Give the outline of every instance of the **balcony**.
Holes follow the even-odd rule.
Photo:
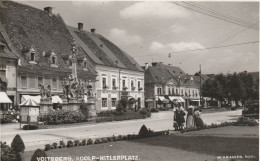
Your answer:
[[[111,88],[114,90],[118,89],[118,87],[114,86]]]
[[[105,85],[103,87],[104,90],[109,89],[109,86]]]

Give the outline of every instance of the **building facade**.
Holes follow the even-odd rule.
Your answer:
[[[0,9],[1,29],[1,37],[5,40],[8,47],[13,54],[18,56],[17,70],[8,71],[9,74],[17,76],[9,80],[16,82],[16,104],[20,104],[23,95],[40,95],[40,84],[49,84],[51,87],[52,95],[58,95],[62,96],[64,79],[67,79],[72,70],[72,64],[70,56],[72,51],[71,47],[74,40],[67,27],[60,15],[52,14],[52,7],[47,7],[42,10],[22,4],[10,1],[5,1],[1,4],[5,7]],[[86,87],[91,81],[94,86],[95,84],[97,74],[92,64],[87,60],[83,51],[78,46],[77,65],[78,77],[85,86]]]
[[[140,108],[144,107],[144,72],[143,70],[134,59],[127,54],[114,44],[101,35],[97,34],[94,29],[91,29],[91,32],[83,30],[83,24],[78,22],[78,28],[70,27],[69,28],[74,38],[86,55],[88,60],[93,63],[98,74],[95,93],[96,93],[96,105],[97,111],[112,110],[116,108],[117,102],[121,99],[122,95],[127,95],[128,99],[133,98],[137,101],[135,105]]]
[[[145,72],[145,90],[146,106],[150,108],[167,107],[173,107],[174,102],[182,103],[183,106],[186,107],[192,104],[199,106],[199,99],[200,95],[199,92],[199,88],[194,82],[193,77],[185,74],[184,71],[177,67],[169,65],[165,65],[160,62],[154,62],[150,67],[147,63],[145,67],[144,66]]]

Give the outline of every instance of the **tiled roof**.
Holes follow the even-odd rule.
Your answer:
[[[78,30],[77,28],[71,27],[67,27],[70,29],[71,33],[76,41],[82,48],[90,59],[95,63],[101,65],[109,66],[114,67],[132,70],[137,71],[143,71],[143,70],[135,60],[122,50],[114,44],[101,35],[86,31],[82,30]]]
[[[0,10],[0,21],[9,40],[9,42],[15,49],[19,55],[21,59],[21,65],[24,67],[28,66],[32,66],[36,69],[44,69],[57,71],[61,71],[65,72],[70,71],[68,62],[63,59],[61,55],[69,55],[71,52],[71,45],[73,38],[68,29],[66,25],[60,16],[54,14],[50,14],[45,11],[36,8],[10,1],[4,1],[3,4],[7,7]],[[30,64],[25,55],[26,52],[23,52],[31,48],[33,45],[36,52],[36,60],[37,64]],[[47,53],[53,50],[57,56],[57,62],[58,68],[51,67],[49,58],[43,55],[44,52]],[[84,73],[88,74],[96,74],[94,69],[90,63],[88,67],[89,70]],[[85,53],[79,48],[78,60],[83,59]],[[78,71],[82,71],[82,67],[78,66]]]
[[[18,57],[14,54],[11,52],[6,43],[2,35],[0,33],[0,45],[3,46],[4,46],[4,50],[1,52],[0,50],[0,58],[14,59],[18,59]]]
[[[192,81],[190,75],[186,75],[183,70],[178,67],[165,65],[161,63],[159,63],[153,66],[149,66],[147,70],[145,70],[145,83],[165,84],[171,80],[174,81],[176,85],[180,85],[181,86],[197,88],[199,87],[198,84],[196,84],[195,80]],[[175,73],[173,72],[174,70],[175,72]],[[177,74],[179,73],[180,75]]]
[[[175,66],[167,65],[160,63],[158,63],[158,67],[159,66],[163,67],[169,71],[171,75],[175,77],[178,76],[182,76],[186,75],[184,71],[179,67]]]

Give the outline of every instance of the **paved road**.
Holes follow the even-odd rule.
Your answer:
[[[172,122],[172,112],[168,111],[165,112],[153,113],[151,118],[136,120],[132,120],[116,122],[99,123],[97,124],[80,125],[73,127],[67,127],[55,129],[47,129],[33,130],[29,131],[19,130],[19,124],[1,125],[1,141],[6,141],[9,145],[16,134],[19,134],[22,138],[26,146],[26,151],[33,150],[37,148],[44,148],[44,145],[48,143],[57,142],[60,140],[64,140],[66,142],[67,140],[86,139],[90,138],[107,137],[114,135],[118,135],[137,134],[141,126],[144,124],[149,128],[156,131],[169,129],[173,131]],[[242,114],[240,109],[236,111],[231,111],[214,113],[202,114],[202,118],[206,124],[217,123],[228,121],[233,121]]]

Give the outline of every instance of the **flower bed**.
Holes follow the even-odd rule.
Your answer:
[[[56,110],[58,111],[54,111],[45,115],[40,115],[39,120],[45,123],[46,124],[50,125],[65,124],[76,123],[83,122],[87,121],[87,116],[82,113],[83,112],[77,111],[70,111]]]
[[[187,129],[182,130],[181,133],[200,130],[212,128],[215,128],[229,126],[257,126],[258,124],[255,119],[252,118],[240,117],[239,116],[238,121],[234,122],[225,122],[218,124],[213,124],[213,123],[210,125],[205,125],[201,127],[198,127]]]
[[[134,134],[122,135],[115,136],[113,135],[112,137],[96,138],[95,140],[89,139],[88,140],[84,139],[80,140],[76,140],[72,141],[72,140],[67,141],[67,142],[66,146],[65,143],[62,141],[59,142],[59,145],[58,143],[48,144],[45,145],[45,149],[43,150],[47,151],[52,149],[63,148],[68,148],[80,146],[87,146],[97,144],[107,143],[111,142],[124,141],[138,139],[148,137],[153,137],[157,136],[168,135],[170,134],[169,130],[161,131],[157,131],[155,132],[149,129],[149,130],[147,129],[145,125],[143,125],[140,130],[138,135]]]
[[[18,122],[17,117],[18,116],[20,115],[20,112],[16,111],[2,111],[0,115],[1,115],[0,118],[0,122],[1,124],[8,123]]]
[[[122,111],[119,112],[115,110],[116,111],[104,111],[97,114],[97,117],[96,122],[102,122],[117,121],[128,120],[137,119],[141,119],[146,118],[151,116],[151,112],[149,110],[145,109],[143,109],[136,111],[136,112],[132,110],[128,110]]]

